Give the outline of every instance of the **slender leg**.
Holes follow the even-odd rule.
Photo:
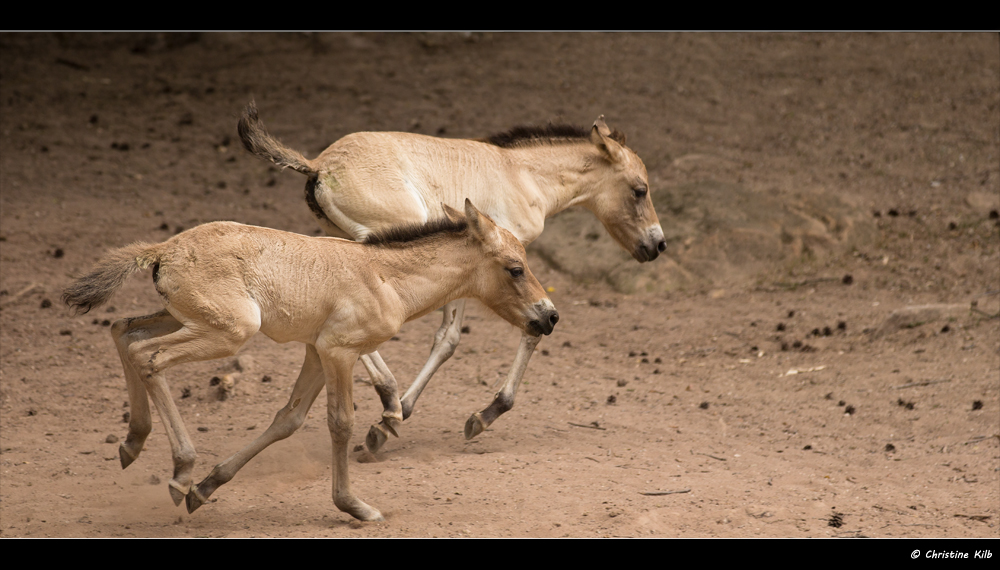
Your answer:
[[[515,360],[500,391],[496,394],[492,403],[485,409],[472,415],[466,422],[464,432],[467,439],[473,438],[484,430],[495,421],[498,417],[512,408],[515,395],[532,354],[541,337],[524,334],[519,345]]]
[[[397,382],[377,351],[362,356],[361,359],[373,382],[375,388],[380,397],[383,407],[383,426],[398,438],[395,428],[403,421],[402,407],[398,395]]]
[[[348,472],[348,449],[354,421],[353,394],[353,367],[359,355],[343,349],[317,347],[323,366],[326,378],[328,409],[327,418],[332,440],[333,462],[333,501],[340,510],[348,513],[360,520],[369,521],[384,520],[380,512],[357,498],[351,490]]]
[[[403,420],[409,417],[417,400],[431,378],[441,365],[451,357],[457,347],[461,337],[461,324],[464,316],[465,300],[460,298],[445,305],[442,325],[435,334],[435,339],[429,358],[413,382],[400,400]],[[392,433],[384,420],[378,424],[371,426],[366,442],[367,447],[373,452],[377,451],[386,440],[388,433]]]
[[[183,325],[165,310],[155,314],[142,317],[119,319],[111,326],[111,332],[122,363],[129,395],[130,416],[128,434],[125,441],[119,447],[120,461],[123,469],[127,468],[139,455],[152,428],[152,421],[147,393],[139,374],[128,356],[129,346],[135,342],[176,332]]]
[[[210,328],[206,325],[197,323],[186,325],[166,335],[135,342],[129,346],[127,357],[137,373],[159,414],[171,446],[175,473],[169,484],[169,491],[175,504],[179,505],[191,487],[196,452],[171,395],[164,374],[165,369],[180,363],[214,359],[232,355],[259,329],[259,319],[256,326],[248,326],[240,332],[234,327],[226,331]]]
[[[222,485],[230,481],[242,467],[263,450],[272,444],[290,436],[302,425],[311,406],[325,385],[322,365],[315,348],[311,345],[307,345],[304,363],[294,386],[288,402],[275,416],[272,423],[263,434],[232,456],[214,467],[209,476],[191,490],[186,497],[187,511],[191,513],[205,503],[212,494]]]

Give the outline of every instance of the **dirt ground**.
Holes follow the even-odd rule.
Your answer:
[[[3,34],[0,44],[0,537],[997,537],[1000,511],[1000,45],[996,34],[366,34]],[[352,451],[351,476],[355,492],[386,515],[385,523],[360,523],[336,509],[331,501],[331,453],[322,395],[302,430],[265,451],[191,516],[169,499],[170,449],[158,416],[141,458],[123,472],[115,441],[126,436],[127,391],[108,325],[115,319],[159,310],[148,276],[134,277],[107,308],[74,317],[58,299],[62,289],[107,250],[137,240],[160,240],[205,221],[230,220],[316,235],[319,227],[302,198],[304,177],[275,169],[242,150],[234,129],[240,109],[253,97],[272,133],[310,157],[350,131],[394,129],[448,137],[480,137],[518,125],[553,121],[589,126],[601,113],[648,165],[651,191],[665,195],[696,183],[730,184],[784,201],[803,189],[821,189],[850,199],[878,231],[866,242],[820,256],[803,255],[745,273],[711,274],[693,286],[629,294],[610,281],[574,279],[531,249],[530,263],[563,317],[536,350],[513,409],[471,442],[461,433],[466,418],[489,403],[515,352],[520,333],[479,307],[470,308],[463,343],[430,384],[411,417],[378,454]],[[177,367],[169,373],[173,393],[199,452],[196,480],[267,427],[288,396],[305,349],[257,337],[236,358]],[[406,325],[380,352],[404,387],[423,364],[440,312]],[[354,444],[360,446],[382,407],[358,364]],[[683,265],[684,244],[706,238],[695,229],[671,242],[667,260]],[[230,372],[238,379],[232,396],[221,402],[209,380]],[[660,211],[665,231],[676,226],[684,212]]]

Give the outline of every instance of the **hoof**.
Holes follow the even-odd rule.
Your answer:
[[[383,430],[381,424],[377,425],[372,425],[366,438],[365,444],[368,450],[373,453],[377,452],[387,440],[387,435]]]
[[[207,502],[207,498],[201,496],[197,488],[193,488],[185,497],[187,511],[190,515],[201,506]]]
[[[127,468],[136,458],[130,455],[123,444],[119,448],[119,452],[122,469]]]
[[[392,434],[393,436],[398,438],[399,436],[396,430],[395,426],[402,422],[402,420],[398,418],[392,417],[383,417],[383,419],[379,425],[386,431]]]
[[[360,521],[371,522],[378,522],[385,521],[385,519],[381,513],[376,509],[360,501],[356,501],[358,502],[347,509],[341,509]]]
[[[487,426],[484,424],[481,418],[481,414],[477,412],[471,416],[467,421],[464,428],[464,433],[467,440],[472,439],[484,431]]]
[[[384,522],[385,519],[381,513],[375,509],[371,509],[374,514],[366,514],[361,516],[352,514],[356,519],[361,521],[368,522]]]
[[[188,489],[183,488],[183,486],[174,480],[170,480],[168,487],[170,494],[175,506],[179,506],[188,493]]]

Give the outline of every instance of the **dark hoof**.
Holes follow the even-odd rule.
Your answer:
[[[471,416],[467,421],[464,428],[464,433],[467,440],[472,439],[484,431],[487,426],[483,423],[480,413],[477,412]]]
[[[399,437],[398,433],[393,425],[393,420],[388,420],[384,419],[380,424],[381,426],[395,437]]]
[[[124,446],[125,445],[120,445],[119,450],[120,460],[122,469],[124,469],[134,462],[135,458],[128,454]]]
[[[386,434],[381,430],[379,425],[372,425],[366,438],[365,444],[368,450],[373,453],[377,452],[387,440]]]
[[[175,506],[179,506],[184,499],[187,494],[180,490],[172,480],[168,486],[170,494]]]
[[[194,488],[186,497],[186,506],[188,514],[192,513],[205,503],[208,500],[201,497],[196,488]]]

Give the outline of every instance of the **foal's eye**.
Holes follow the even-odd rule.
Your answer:
[[[633,188],[633,193],[636,198],[640,199],[645,197],[648,191],[647,187],[642,186]]]
[[[512,278],[518,278],[522,276],[524,272],[523,268],[517,267],[512,268],[506,269]]]

